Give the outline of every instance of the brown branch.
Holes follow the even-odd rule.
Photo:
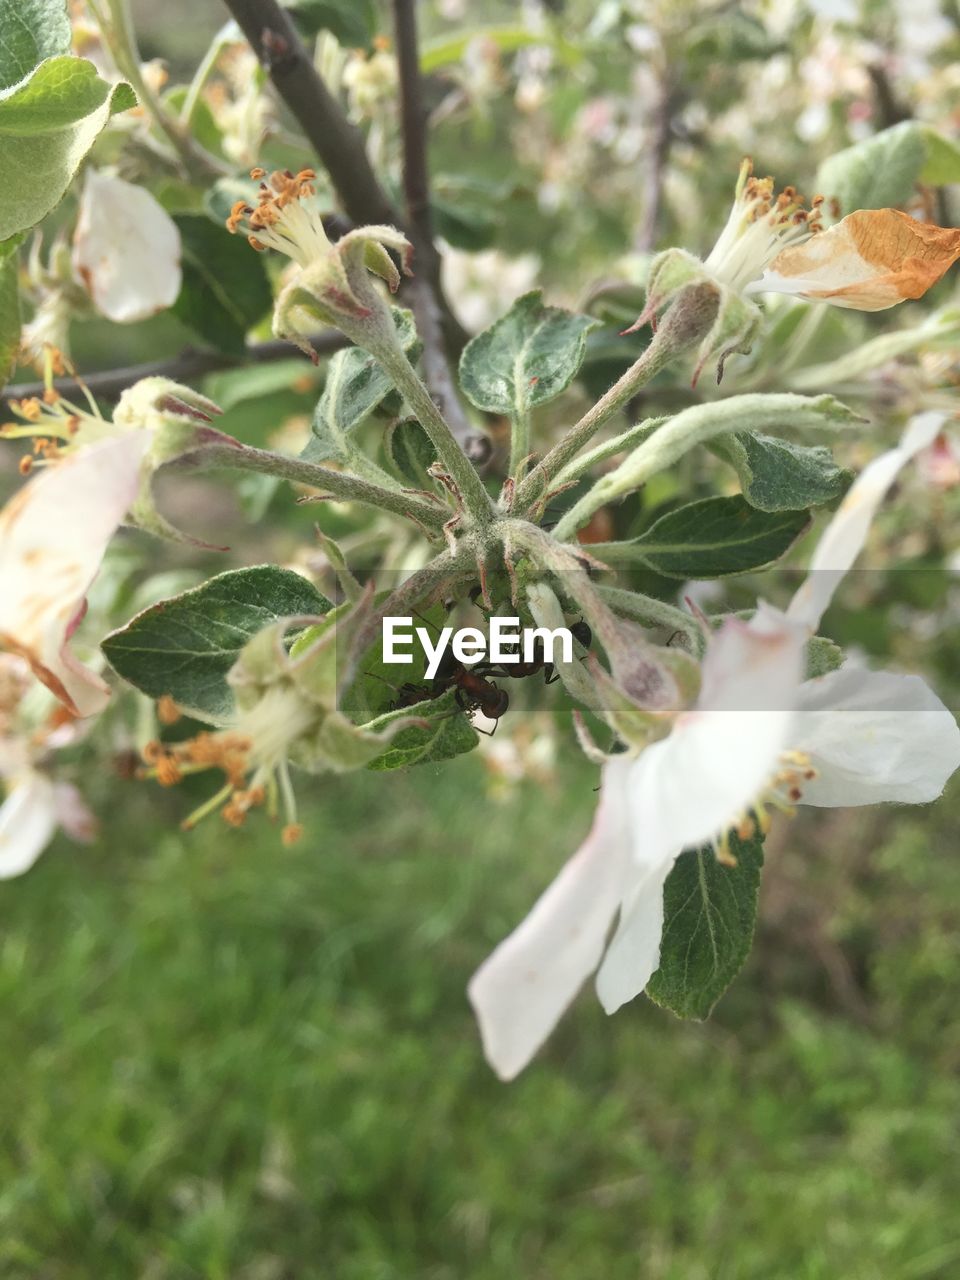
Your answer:
[[[271,363],[288,358],[299,358],[300,352],[286,340],[273,340],[249,345],[241,357],[186,347],[179,355],[167,359],[116,369],[97,371],[83,376],[83,381],[94,396],[107,401],[116,400],[124,390],[140,379],[151,376],[165,376],[178,381],[188,381],[216,371],[244,366]],[[0,403],[7,404],[12,400],[44,395],[45,385],[42,381],[9,385],[0,392]],[[338,332],[327,330],[310,338],[311,345],[321,354],[330,354],[349,345],[348,340]],[[77,381],[72,376],[54,380],[53,387],[67,397],[76,393]]]
[[[423,101],[416,17],[416,0],[392,0],[400,87],[400,102],[403,148],[403,187],[409,235],[414,245],[415,257],[421,273],[410,288],[419,333],[423,343],[423,368],[425,382],[461,447],[475,461],[482,461],[489,452],[485,438],[475,431],[460,402],[447,358],[448,345],[457,355],[464,344],[465,336],[459,326],[452,327],[441,309],[440,260],[433,237],[427,154],[427,115]]]
[[[226,4],[272,81],[279,94],[297,120],[325,167],[349,217],[357,224],[398,224],[398,214],[371,167],[360,130],[350,122],[318,73],[287,12],[276,0],[225,0]]]

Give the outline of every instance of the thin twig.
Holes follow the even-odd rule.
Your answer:
[[[357,224],[398,224],[398,214],[371,167],[360,130],[349,121],[317,72],[287,13],[276,0],[225,0],[226,6],[234,17],[261,63],[267,70],[276,89],[297,120],[325,167],[349,217]]]
[[[414,245],[418,276],[410,290],[419,333],[424,345],[423,367],[426,384],[457,440],[469,455],[475,446],[475,432],[460,402],[446,356],[443,317],[439,302],[440,260],[433,237],[427,154],[427,116],[423,101],[416,19],[416,0],[393,0],[393,9],[400,84],[400,102],[403,143],[403,187],[409,235]]]
[[[175,356],[165,359],[122,368],[97,371],[84,375],[83,381],[94,396],[108,402],[116,400],[124,390],[143,378],[151,376],[164,376],[184,382],[221,370],[276,362],[287,358],[298,359],[301,353],[286,340],[272,340],[249,345],[242,356],[232,356],[222,352],[206,351],[188,347]],[[351,344],[340,332],[328,330],[310,337],[310,343],[319,354],[330,354]],[[0,403],[6,405],[12,400],[44,395],[45,385],[42,381],[8,385],[0,394]],[[76,391],[76,379],[69,377],[54,380],[53,388],[61,394],[70,395]]]

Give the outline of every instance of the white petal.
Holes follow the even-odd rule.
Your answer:
[[[173,304],[181,288],[181,238],[175,223],[147,189],[92,170],[87,174],[74,241],[74,268],[87,287],[98,310],[109,319],[120,324],[142,320]]]
[[[844,668],[803,685],[791,744],[809,755],[819,777],[803,787],[803,803],[825,807],[842,807],[883,802],[924,803],[937,799],[950,776],[960,765],[960,730],[953,715],[920,677]]]
[[[591,832],[516,930],[498,946],[472,977],[467,991],[479,1022],[486,1057],[501,1079],[511,1080],[526,1066],[598,963],[621,895],[628,857],[624,790],[629,762],[618,758],[605,765],[599,804]]]
[[[644,750],[630,768],[630,818],[635,864],[652,869],[672,860],[686,847],[699,847],[728,828],[757,798],[770,779],[785,748],[801,678],[802,635],[791,625],[775,630],[770,623],[775,613],[766,611],[763,629],[730,620],[710,640],[704,661],[702,690],[696,708],[680,716],[669,736]]]
[[[56,829],[53,783],[45,775],[31,772],[15,785],[0,808],[0,879],[12,878],[25,872],[32,866],[50,841]]]
[[[947,416],[935,411],[913,417],[897,447],[880,455],[865,467],[847,494],[823,534],[814,553],[807,578],[793,598],[787,610],[788,617],[816,631],[840,581],[856,560],[866,541],[873,518],[900,471],[918,452],[933,443]]]
[[[608,948],[596,980],[597,995],[606,1012],[611,1014],[641,993],[659,966],[663,921],[663,888],[674,861],[682,850],[677,848],[672,856],[645,874],[638,875],[623,903],[617,930]]]
[[[130,431],[87,447],[42,470],[14,496],[0,514],[0,641],[28,659],[39,678],[77,715],[89,715],[101,709],[108,697],[107,687],[97,675],[80,664],[66,645],[82,614],[85,595],[100,566],[107,545],[137,495],[141,462],[151,438],[148,431]]]

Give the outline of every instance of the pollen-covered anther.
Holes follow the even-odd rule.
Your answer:
[[[304,829],[301,823],[289,823],[282,828],[281,837],[281,841],[285,847],[290,847],[297,843],[302,838]]]

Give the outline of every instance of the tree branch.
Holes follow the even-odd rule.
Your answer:
[[[289,358],[298,359],[301,353],[286,340],[274,340],[249,345],[243,356],[237,357],[220,352],[186,348],[178,356],[123,368],[95,371],[82,379],[92,394],[99,399],[115,401],[125,389],[141,379],[150,376],[165,376],[178,381],[188,381],[212,372],[243,366],[270,363]],[[7,405],[11,400],[42,396],[46,387],[43,381],[8,385],[0,393],[0,404]],[[340,332],[327,330],[310,338],[310,342],[319,354],[330,354],[351,344]],[[53,386],[61,395],[69,396],[76,393],[77,380],[71,377],[55,379]]]
[[[415,249],[415,260],[421,272],[409,288],[419,333],[424,345],[423,366],[426,384],[458,442],[468,455],[477,460],[484,439],[473,428],[460,402],[446,355],[446,341],[456,350],[462,348],[464,335],[457,325],[455,332],[445,325],[440,305],[440,258],[434,242],[430,201],[427,155],[427,115],[423,101],[416,19],[416,0],[392,0],[400,83],[400,101],[403,143],[403,186],[409,234]]]
[[[656,245],[663,199],[663,182],[672,142],[672,118],[674,111],[674,94],[666,72],[662,72],[659,78],[658,96],[651,123],[651,134],[644,159],[644,207],[642,220],[635,237],[635,247],[638,253],[651,253]]]
[[[277,91],[299,123],[327,171],[349,217],[357,224],[398,224],[398,214],[371,167],[360,130],[349,121],[317,72],[287,13],[276,0],[225,0],[226,6],[234,17],[261,63],[266,68]]]

